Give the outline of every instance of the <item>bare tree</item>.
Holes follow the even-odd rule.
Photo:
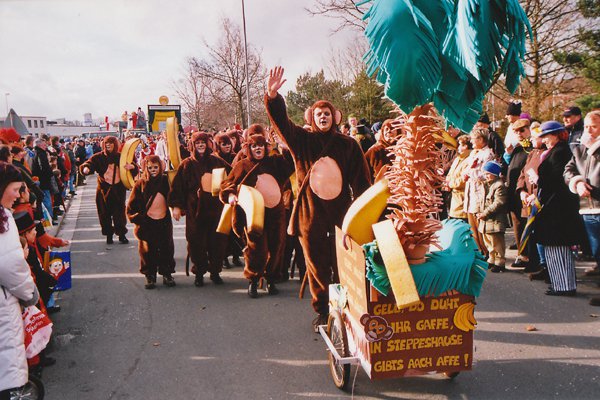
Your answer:
[[[525,59],[526,76],[515,96],[523,99],[524,108],[536,117],[551,118],[556,115],[556,110],[563,107],[565,100],[580,94],[585,88],[581,86],[582,80],[572,73],[570,65],[562,65],[555,61],[557,52],[576,49],[580,44],[578,33],[579,26],[578,21],[581,15],[577,8],[574,0],[520,0],[521,4],[527,15],[531,25],[533,36],[527,45],[527,51]],[[494,85],[493,94],[502,101],[507,102],[511,95],[500,85]]]
[[[225,17],[222,21],[222,31],[221,38],[215,46],[205,43],[209,56],[207,60],[192,58],[191,61],[195,74],[212,82],[217,82],[221,84],[223,89],[223,101],[231,101],[235,106],[236,121],[245,127],[247,123],[247,107],[245,102],[246,90],[245,52],[240,27]],[[263,64],[260,54],[252,46],[248,46],[248,78],[251,94],[258,91],[261,95],[264,91],[263,85],[267,75],[267,71]]]
[[[320,15],[338,20],[339,24],[333,31],[336,32],[349,28],[354,30],[363,31],[366,25],[362,18],[368,6],[360,6],[356,5],[361,1],[349,0],[316,0],[314,7],[306,7],[305,10],[313,16]]]
[[[365,64],[362,59],[368,48],[368,44],[364,36],[357,35],[355,39],[349,42],[345,47],[336,49],[331,49],[330,53],[332,55],[327,66],[327,71],[332,78],[345,84],[349,84],[355,81],[358,76],[365,70]]]

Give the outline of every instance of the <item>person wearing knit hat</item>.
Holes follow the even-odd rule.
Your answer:
[[[216,284],[224,284],[220,275],[227,245],[227,235],[216,232],[223,205],[218,198],[212,195],[212,174],[214,169],[225,168],[227,173],[230,169],[229,164],[213,153],[211,136],[203,132],[194,132],[188,146],[191,156],[183,160],[178,169],[172,183],[168,198],[168,204],[172,209],[173,218],[178,222],[184,214],[186,218],[186,235],[188,256],[192,263],[192,271],[195,275],[195,284],[198,288],[204,285],[204,274],[210,272],[210,279]]]
[[[292,158],[276,154],[270,156],[267,141],[263,135],[253,135],[248,137],[246,145],[247,151],[247,157],[236,163],[226,179],[222,182],[220,195],[221,201],[236,206],[238,190],[242,184],[256,188],[263,196],[265,207],[264,227],[261,235],[248,234],[246,230],[237,233],[245,236],[246,244],[244,251],[245,264],[244,275],[249,281],[248,294],[251,298],[255,298],[259,295],[257,291],[260,278],[265,277],[267,281],[267,289],[270,296],[278,293],[275,283],[282,277],[281,264],[286,242],[286,216],[284,202],[284,187],[294,170]]]
[[[0,395],[4,398],[9,389],[19,388],[28,382],[28,366],[23,338],[24,334],[21,304],[28,306],[36,304],[39,298],[39,294],[24,256],[16,224],[11,209],[15,201],[19,196],[19,190],[23,184],[21,174],[17,168],[7,163],[0,162],[0,285],[2,285],[0,307]]]
[[[113,244],[113,234],[118,235],[119,243],[126,244],[129,242],[125,235],[128,231],[126,227],[126,215],[125,211],[126,193],[127,190],[121,181],[119,168],[121,155],[119,151],[120,143],[116,137],[108,136],[102,140],[102,151],[95,154],[88,160],[81,165],[79,169],[83,175],[89,175],[93,173],[97,173],[98,186],[96,192],[96,202],[97,210],[102,232],[102,235],[106,236],[106,244]],[[133,164],[128,164],[124,167],[131,171],[132,175],[136,176],[138,172],[137,166]]]
[[[489,161],[484,164],[485,178],[487,187],[483,209],[477,216],[480,221],[478,228],[482,234],[485,245],[488,251],[488,260],[489,268],[492,272],[496,273],[505,271],[505,242],[504,235],[508,222],[506,212],[507,194],[507,190],[501,177],[502,168],[500,164],[494,161]]]
[[[488,130],[488,147],[493,151],[496,158],[498,159],[502,157],[504,153],[505,148],[503,140],[499,135],[493,128],[489,115],[484,111],[480,116],[480,118],[473,128],[484,128]]]

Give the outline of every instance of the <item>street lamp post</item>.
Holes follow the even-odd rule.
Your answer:
[[[11,94],[7,92],[6,94],[5,92],[5,99],[6,107],[6,111],[7,117],[9,112],[8,101],[8,96]]]
[[[246,91],[247,123],[248,128],[251,124],[250,109],[250,89],[249,84],[248,61],[248,50],[247,41],[246,28],[245,9],[244,0],[242,0],[242,6],[243,28],[244,37],[245,57],[245,64],[246,86]]]

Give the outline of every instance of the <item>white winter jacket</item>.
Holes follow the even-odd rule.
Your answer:
[[[22,315],[19,300],[27,302],[37,301],[38,294],[20,243],[17,226],[12,215],[8,210],[1,208],[0,212],[8,215],[8,231],[0,234],[0,391],[21,386],[28,382],[28,368],[25,353],[23,325]]]

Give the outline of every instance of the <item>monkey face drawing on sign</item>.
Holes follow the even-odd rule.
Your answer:
[[[64,264],[62,259],[58,258],[54,259],[50,261],[48,269],[50,274],[56,279],[62,275],[65,272],[66,268]]]
[[[371,342],[375,342],[383,340],[387,340],[391,338],[393,334],[393,330],[392,329],[384,318],[377,316],[372,316],[368,314],[364,314],[360,320],[361,323],[364,327],[365,332],[367,341]]]

